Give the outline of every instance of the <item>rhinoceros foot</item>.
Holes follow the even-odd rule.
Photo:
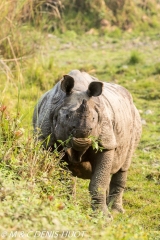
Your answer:
[[[125,210],[124,210],[122,205],[116,204],[115,203],[112,207],[112,210],[113,214],[121,213],[125,213]]]

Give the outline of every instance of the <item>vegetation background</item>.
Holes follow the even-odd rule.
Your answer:
[[[55,237],[48,235],[56,231],[60,231],[67,235],[63,236],[59,234],[58,239],[64,238],[75,239],[73,231],[77,231],[77,239],[102,239],[112,240],[151,239],[156,240],[160,239],[160,172],[160,58],[160,0],[154,0],[71,0],[0,0],[0,125],[0,239],[48,239]],[[63,152],[58,152],[56,148],[54,154],[41,150],[40,145],[33,141],[32,130],[32,115],[35,104],[41,95],[55,84],[61,77],[73,69],[84,70],[102,80],[120,84],[127,88],[132,94],[136,105],[142,117],[143,131],[141,142],[134,156],[132,165],[130,169],[124,199],[125,214],[116,215],[112,223],[107,224],[101,215],[91,219],[90,198],[88,191],[88,181],[74,178],[59,165],[59,159],[63,156]],[[51,231],[44,232],[42,237],[42,231]]]

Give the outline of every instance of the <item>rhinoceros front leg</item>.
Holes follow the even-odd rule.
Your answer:
[[[98,210],[102,211],[104,215],[110,218],[111,218],[108,208],[106,204],[106,193],[107,189],[109,189],[110,178],[110,174],[113,160],[114,154],[114,150],[109,150],[111,151],[105,151],[96,153],[96,157],[94,170],[92,175],[89,187],[89,189],[92,199],[92,209],[94,210]]]
[[[119,170],[117,173],[113,174],[112,179],[111,177],[110,188],[108,200],[108,204],[111,204],[111,206],[114,211],[124,213],[124,210],[122,204],[122,199],[124,190],[126,183],[127,175],[127,171],[125,171]]]

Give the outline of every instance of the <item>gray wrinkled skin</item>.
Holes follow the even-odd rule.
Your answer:
[[[127,176],[127,172],[130,166],[132,156],[139,141],[141,134],[141,120],[138,112],[133,103],[132,97],[126,89],[119,85],[111,83],[102,82],[86,73],[77,70],[73,70],[54,86],[55,87],[43,95],[35,109],[33,119],[34,130],[41,129],[41,133],[39,139],[44,140],[50,135],[48,146],[45,147],[53,146],[56,140],[67,140],[69,136],[73,136],[66,151],[65,160],[68,164],[68,168],[71,170],[73,175],[85,179],[90,179],[89,191],[92,197],[92,207],[94,210],[99,209],[103,211],[104,215],[110,217],[107,205],[112,204],[112,209],[118,212],[124,212],[122,204],[122,197],[126,182]],[[100,144],[105,150],[96,153],[92,148],[89,136],[98,137]]]

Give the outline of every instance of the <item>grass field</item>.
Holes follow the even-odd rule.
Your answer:
[[[93,239],[122,240],[143,239],[156,240],[160,239],[160,138],[160,35],[158,31],[136,34],[118,31],[107,33],[102,35],[87,34],[79,35],[73,31],[67,31],[63,34],[54,34],[42,32],[37,30],[23,27],[21,31],[26,37],[26,54],[18,58],[8,37],[8,44],[13,56],[11,59],[0,59],[0,106],[0,137],[0,200],[0,225],[1,239],[51,239],[50,233],[53,238],[62,239],[66,237],[70,239]],[[140,144],[134,156],[129,173],[126,190],[124,196],[124,207],[126,212],[115,217],[112,223],[106,224],[101,215],[91,219],[90,198],[88,191],[88,181],[74,178],[68,173],[61,169],[55,156],[40,149],[40,146],[34,143],[32,135],[32,115],[35,104],[41,95],[55,84],[61,77],[73,69],[83,70],[97,77],[101,80],[120,84],[127,88],[132,94],[136,105],[140,112],[143,124],[143,132]],[[28,52],[27,38],[33,45],[33,51]],[[63,180],[59,181],[60,175]],[[70,195],[71,188],[73,193]]]

